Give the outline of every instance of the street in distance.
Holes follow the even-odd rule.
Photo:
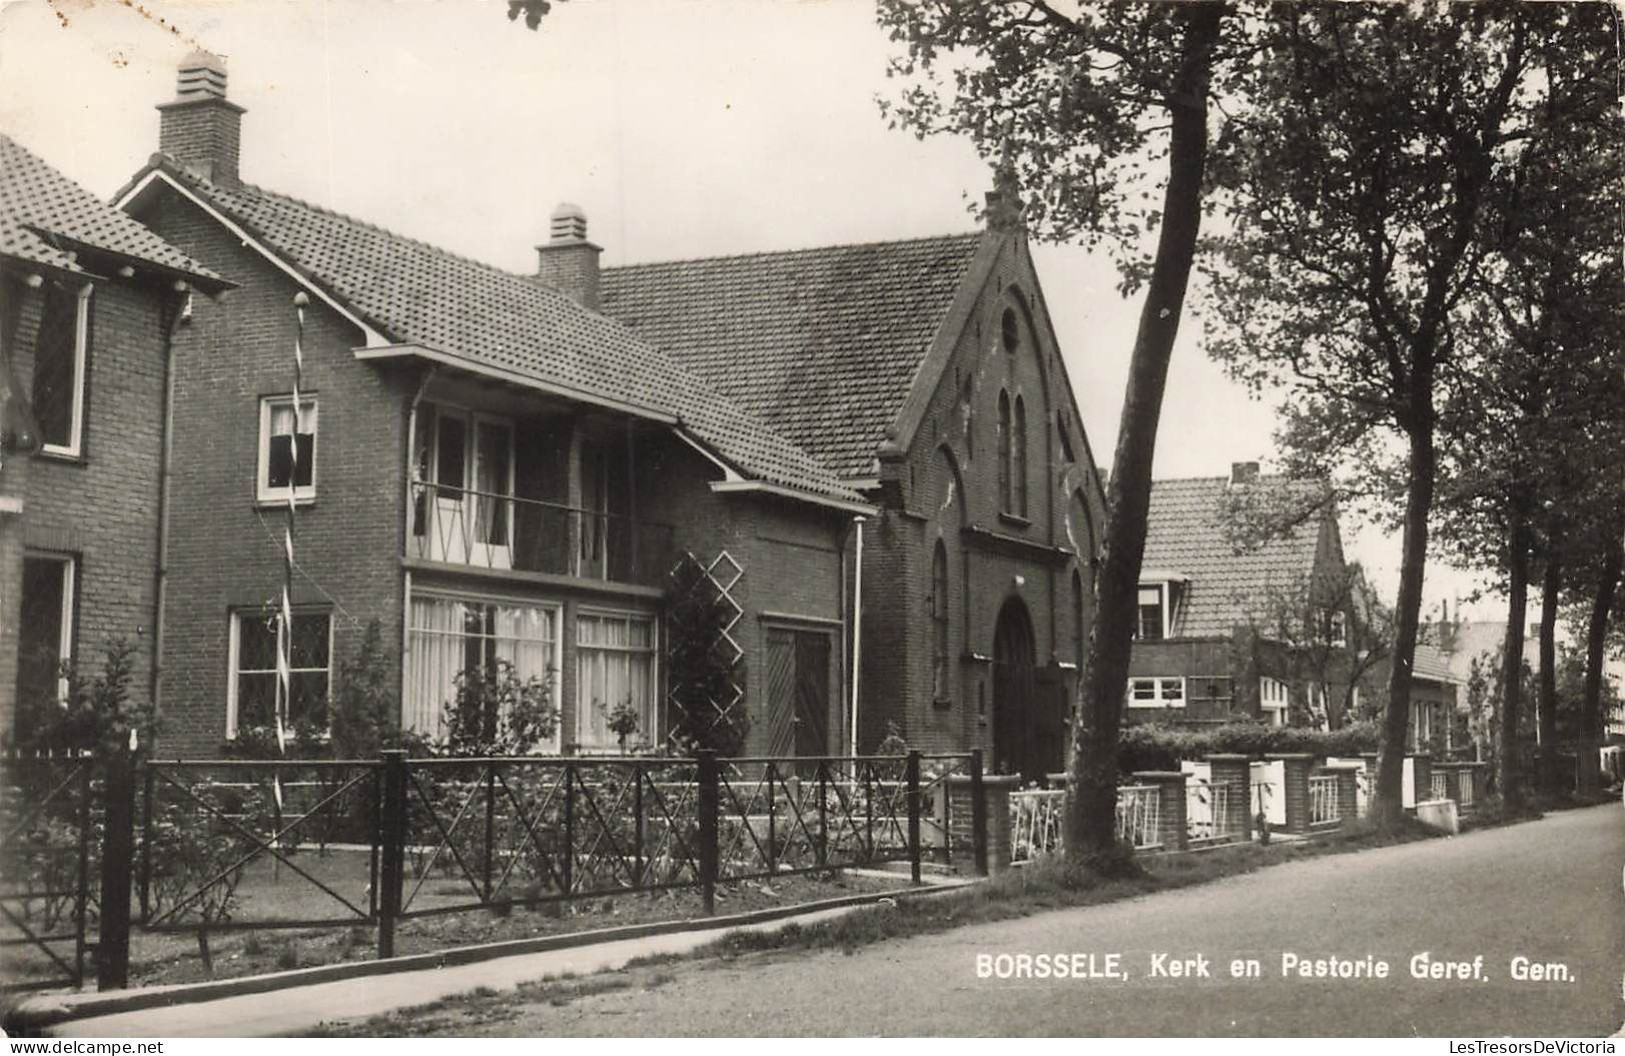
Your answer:
[[[1263,979],[1266,961],[1255,957],[1213,959],[1204,953],[1180,954],[1151,952],[1141,972],[1135,974],[1125,965],[1123,953],[1074,952],[1038,953],[979,953],[975,954],[975,972],[977,979],[1068,980],[1127,980],[1135,976],[1156,979]],[[1306,955],[1286,950],[1279,955],[1277,978],[1356,980],[1399,978],[1393,961],[1370,954],[1357,957]],[[1452,960],[1424,950],[1409,957],[1403,964],[1411,979],[1427,981],[1489,981],[1496,977],[1482,954],[1463,960]],[[1561,984],[1578,982],[1578,975],[1565,962],[1541,960],[1520,954],[1511,956],[1501,978],[1521,983]]]

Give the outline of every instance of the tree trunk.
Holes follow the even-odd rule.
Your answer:
[[[1541,778],[1543,783],[1547,778],[1546,766],[1556,748],[1556,710],[1557,706],[1555,629],[1560,598],[1562,567],[1558,549],[1560,542],[1555,536],[1550,540],[1551,548],[1543,571],[1541,620],[1539,628],[1539,685],[1537,738],[1541,748],[1543,763]]]
[[[1426,386],[1422,393],[1414,393],[1410,427],[1407,496],[1402,539],[1402,562],[1395,618],[1395,632],[1388,695],[1379,736],[1379,761],[1375,793],[1369,813],[1383,825],[1397,824],[1403,813],[1403,776],[1409,729],[1412,666],[1418,637],[1427,546],[1428,522],[1436,476],[1432,407],[1432,381],[1430,372],[1425,379],[1413,379],[1412,386]]]
[[[1502,677],[1502,701],[1498,718],[1499,728],[1496,764],[1497,782],[1504,806],[1510,811],[1521,807],[1524,796],[1519,751],[1518,728],[1522,703],[1522,676],[1530,544],[1528,520],[1521,499],[1514,497],[1509,536],[1508,573],[1508,619],[1504,645]]]
[[[1601,697],[1603,666],[1612,605],[1625,565],[1625,530],[1616,525],[1605,551],[1589,620],[1584,691],[1580,720],[1583,764],[1589,759],[1592,765],[1581,765],[1580,770],[1581,791],[1589,791],[1594,786],[1597,774],[1596,747],[1602,737]]]
[[[1171,118],[1168,183],[1156,254],[1135,341],[1110,481],[1101,570],[1097,581],[1096,612],[1074,725],[1065,844],[1067,856],[1076,862],[1110,847],[1116,840],[1117,743],[1126,691],[1139,576],[1144,549],[1155,443],[1170,358],[1177,333],[1200,226],[1203,182],[1207,150],[1207,89],[1213,49],[1218,40],[1223,4],[1203,3],[1186,7],[1181,62],[1169,91]]]

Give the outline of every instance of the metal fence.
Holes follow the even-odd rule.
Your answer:
[[[1211,841],[1226,838],[1234,834],[1230,819],[1230,789],[1228,785],[1196,780],[1188,783],[1186,787],[1187,813],[1187,836],[1190,841]]]
[[[87,933],[95,905],[90,881],[97,844],[93,761],[88,755],[0,755],[0,880],[0,952],[8,963],[30,962],[25,970],[10,972],[0,982],[0,990],[12,991],[84,985],[87,953]],[[37,955],[25,958],[10,953],[14,950]]]
[[[1308,786],[1310,805],[1310,826],[1341,823],[1338,781],[1336,775],[1312,775],[1309,779]]]
[[[980,754],[721,759],[705,751],[693,758],[411,758],[392,750],[373,760],[151,760],[3,760],[0,777],[0,829],[7,853],[0,879],[0,945],[28,945],[39,951],[21,984],[40,987],[85,984],[89,932],[97,933],[97,978],[103,990],[127,986],[131,932],[196,933],[207,967],[209,934],[242,930],[339,928],[376,930],[378,956],[394,956],[396,925],[415,918],[641,891],[698,888],[710,914],[719,883],[904,861],[918,883],[924,861],[963,858],[986,871],[986,834]],[[101,907],[91,898],[98,877],[112,897]]]

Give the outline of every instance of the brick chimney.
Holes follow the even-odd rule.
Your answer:
[[[1257,483],[1260,475],[1260,463],[1256,461],[1248,462],[1233,462],[1230,481],[1231,486],[1237,486]]]
[[[538,281],[558,290],[590,309],[598,310],[600,302],[599,257],[603,249],[587,239],[587,218],[581,207],[570,203],[560,203],[550,215],[550,240],[538,247]]]
[[[160,113],[160,150],[190,170],[223,187],[232,188],[239,186],[240,123],[244,108],[227,100],[225,63],[220,57],[197,49],[183,59],[178,69],[176,99],[157,106]]]

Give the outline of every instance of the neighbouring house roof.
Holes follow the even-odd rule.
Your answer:
[[[0,133],[0,257],[62,272],[90,275],[77,258],[78,252],[92,251],[193,281],[205,289],[218,289],[228,285],[207,268],[193,260],[122,211],[85,190],[10,137]]]
[[[1450,668],[1448,657],[1435,646],[1425,643],[1418,643],[1415,648],[1412,669],[1413,678],[1445,683],[1454,683],[1459,681]]]
[[[621,324],[526,275],[507,272],[303,201],[247,184],[225,188],[157,154],[148,168],[131,181],[132,193],[153,168],[185,186],[391,342],[427,348],[438,355],[590,397],[606,398],[631,410],[671,420],[745,476],[797,492],[860,502],[861,497],[795,444],[706,384],[700,376]]]
[[[1440,642],[1439,647],[1452,677],[1464,685],[1470,677],[1473,659],[1483,657],[1482,664],[1493,664],[1504,643],[1507,629],[1506,621],[1463,621],[1452,625],[1446,630],[1433,629]],[[1524,648],[1524,659],[1532,671],[1539,671],[1539,640],[1535,633],[1525,635]]]
[[[873,478],[876,451],[903,405],[985,235],[970,234],[624,266],[602,272],[603,310],[686,363],[716,389],[796,443],[846,480]]]
[[[1303,588],[1314,574],[1320,540],[1323,505],[1308,501],[1322,493],[1318,484],[1269,478],[1241,487],[1282,491],[1305,502],[1305,508],[1316,512],[1242,542],[1225,513],[1234,497],[1228,477],[1159,480],[1153,483],[1142,568],[1159,570],[1162,578],[1184,577],[1186,581],[1176,597],[1174,637],[1227,637],[1236,625],[1254,621],[1270,623],[1280,597]]]

